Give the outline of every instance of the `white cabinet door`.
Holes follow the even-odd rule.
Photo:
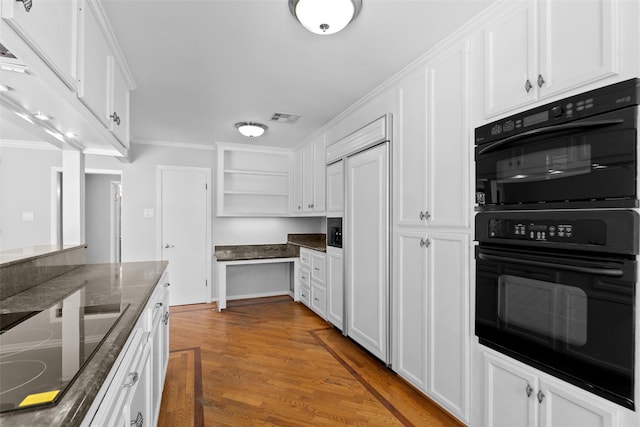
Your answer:
[[[293,177],[293,200],[292,208],[294,214],[299,214],[303,212],[303,149],[298,149],[294,154]]]
[[[536,96],[536,84],[537,70],[535,46],[535,5],[531,0],[519,2],[517,7],[510,10],[492,21],[484,29],[485,53],[485,116],[490,116],[516,108],[535,100]]]
[[[339,161],[326,167],[326,182],[326,206],[327,216],[332,217],[342,217],[344,209],[344,176],[343,161]]]
[[[426,280],[427,274],[427,255],[425,246],[426,232],[419,230],[396,229],[395,237],[395,279],[393,288],[394,314],[393,354],[392,363],[393,369],[405,379],[422,391],[427,392],[427,341],[428,293]]]
[[[116,137],[125,148],[129,148],[129,91],[124,77],[119,67],[114,64],[113,69],[113,80],[111,109],[110,113],[111,125],[110,129]]]
[[[342,249],[338,248],[328,247],[326,255],[327,275],[327,320],[339,329],[343,329],[343,306],[344,295],[343,260]]]
[[[399,143],[394,145],[395,152],[394,182],[396,183],[395,192],[398,201],[395,205],[395,216],[399,225],[419,225],[424,223],[424,213],[427,203],[426,199],[427,171],[425,166],[427,162],[427,82],[426,71],[422,69],[405,80],[399,88],[399,101],[400,109],[397,123],[398,129]]]
[[[47,64],[70,88],[76,89],[76,69],[78,0],[57,0],[33,1],[31,9],[27,12],[23,3],[13,0],[2,0],[2,18]]]
[[[348,262],[346,278],[347,296],[347,335],[384,362],[388,362],[389,290],[388,264],[389,260],[389,225],[388,148],[387,144],[382,144],[348,158],[346,171],[347,189],[346,250]]]
[[[113,59],[109,46],[93,9],[92,2],[86,1],[81,12],[82,32],[81,47],[79,51],[79,84],[78,97],[101,122],[106,128],[110,128],[110,109],[111,85],[113,70]]]
[[[325,136],[324,132],[321,136],[314,140],[313,146],[314,150],[314,171],[313,198],[314,212],[324,212],[326,208],[326,204],[325,200],[326,196],[326,165],[325,142]]]
[[[470,168],[473,139],[470,133],[469,116],[469,107],[470,101],[469,90],[470,80],[469,67],[470,46],[467,40],[428,63],[428,114],[427,159],[426,166],[421,174],[414,175],[414,179],[420,177],[425,180],[422,185],[427,185],[427,202],[425,207],[427,212],[426,225],[430,227],[447,228],[468,228],[471,215],[470,186]],[[420,189],[414,193],[414,198],[420,200],[424,191]],[[404,157],[414,155],[412,146]],[[409,193],[406,198],[412,198]]]
[[[427,297],[428,327],[427,333],[428,345],[428,389],[430,396],[452,413],[462,419],[467,419],[467,411],[468,391],[470,386],[469,373],[469,254],[469,235],[461,233],[429,232],[425,246],[428,258],[427,273],[428,293]]]
[[[565,387],[560,387],[548,382],[540,381],[540,395],[536,394],[537,399],[543,401],[539,402],[540,412],[540,422],[539,427],[612,427],[617,425],[617,417],[616,410],[612,405],[602,402],[597,397],[589,398],[583,398],[577,393],[573,393]]]
[[[542,78],[539,93],[541,98],[574,88],[587,83],[616,74],[618,70],[616,47],[618,37],[616,24],[618,5],[617,0],[591,0],[581,1],[578,8],[573,0],[544,0],[540,3],[539,19],[540,51],[539,66],[539,74]]]
[[[303,212],[313,212],[314,208],[314,181],[313,183],[314,175],[314,157],[315,151],[313,143],[306,143],[302,149],[302,169],[303,179],[302,194]]]
[[[494,357],[485,352],[485,427],[537,427],[537,409],[536,390],[538,389],[537,378],[534,374],[515,365]]]

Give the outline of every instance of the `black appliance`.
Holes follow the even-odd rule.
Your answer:
[[[638,214],[631,210],[584,210],[540,211],[494,211],[478,213],[476,219],[476,306],[475,331],[480,343],[626,407],[634,410],[634,377],[636,260],[638,252]]]
[[[636,152],[637,140],[638,103],[640,96],[640,79],[631,79],[516,114],[475,129],[476,199],[480,210],[526,209],[609,208],[627,208],[638,207],[636,188],[637,158]]]
[[[0,317],[0,412],[6,412],[56,404],[90,359],[130,304],[115,301],[111,304],[89,305],[84,303],[81,289],[47,309],[22,312],[1,312]]]
[[[327,246],[339,248],[342,248],[342,218],[334,217],[336,218],[327,218]]]

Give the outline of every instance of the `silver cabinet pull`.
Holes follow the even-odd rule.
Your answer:
[[[429,247],[431,243],[429,239],[427,238],[425,239],[421,238],[420,241],[420,246],[423,247],[427,248]]]
[[[163,322],[166,326],[168,324],[169,316],[169,312],[165,312],[164,316],[163,317]]]
[[[118,117],[117,112],[113,112],[113,114],[109,117],[115,122],[117,126],[119,126],[121,121],[119,115]]]
[[[428,210],[423,212],[421,211],[419,215],[421,221],[422,220],[428,220],[431,216],[431,215]]]
[[[545,396],[540,389],[537,394],[537,398],[540,404],[541,404]]]
[[[24,6],[26,12],[29,12],[32,7],[32,0],[17,0],[15,1],[19,1],[23,2],[23,6]]]
[[[525,83],[525,90],[528,94],[533,87],[533,86],[529,80],[528,78]]]
[[[545,81],[542,75],[540,74],[539,73],[537,80],[538,87],[540,87],[540,88],[544,85]]]
[[[163,303],[161,302],[159,302],[155,304],[155,307],[158,308],[163,306]]]
[[[135,385],[139,378],[139,376],[138,372],[132,372],[128,374],[128,378],[130,378],[130,380],[124,383],[123,387],[131,387]]]
[[[314,267],[314,270],[319,271],[320,271],[320,269],[316,267]]]
[[[165,243],[164,248],[172,248],[175,246],[172,244],[166,244]]]
[[[526,391],[527,397],[530,397],[533,391],[532,387],[528,384],[527,383]]]
[[[144,418],[141,412],[138,412],[136,419],[131,421],[130,425],[138,427],[142,427],[144,422]]]

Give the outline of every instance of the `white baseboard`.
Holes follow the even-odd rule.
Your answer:
[[[279,296],[288,295],[293,297],[289,290],[283,290],[281,291],[276,291],[263,293],[259,293],[240,295],[227,295],[227,301],[232,300],[242,299],[259,298],[264,297]]]

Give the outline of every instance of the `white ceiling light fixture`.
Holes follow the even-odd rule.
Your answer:
[[[40,111],[36,112],[38,113],[33,114],[34,117],[38,119],[43,121],[47,121],[51,119],[51,117],[45,114]]]
[[[268,128],[267,126],[260,123],[252,122],[240,122],[235,124],[235,126],[242,135],[252,138],[261,136]]]
[[[315,34],[326,35],[337,33],[346,27],[359,13],[362,7],[362,0],[289,0],[289,7],[291,12],[304,27]]]

